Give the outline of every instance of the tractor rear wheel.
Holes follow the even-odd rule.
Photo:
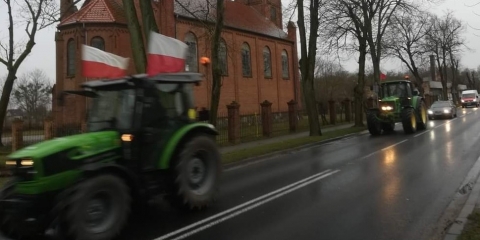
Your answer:
[[[216,144],[212,137],[201,135],[197,135],[192,138],[182,146],[182,149],[175,164],[174,171],[174,184],[173,205],[185,210],[201,209],[211,204],[215,199],[218,189],[218,184],[221,171],[221,160],[220,153]]]
[[[377,112],[378,111],[368,111],[367,114],[367,126],[369,131],[371,135],[380,135],[382,130],[382,125],[378,119]]]
[[[405,133],[409,134],[414,133],[417,131],[417,121],[415,111],[413,108],[407,108],[402,111],[402,122],[403,128]]]
[[[418,113],[419,117],[417,124],[418,131],[419,130],[425,130],[427,127],[428,118],[427,109],[425,104],[422,100],[418,109]]]
[[[106,174],[96,176],[79,183],[75,186],[72,194],[66,201],[66,207],[62,214],[60,224],[61,233],[66,239],[79,240],[89,239],[94,240],[112,239],[118,235],[126,223],[130,212],[131,198],[128,187],[122,179],[114,175]]]

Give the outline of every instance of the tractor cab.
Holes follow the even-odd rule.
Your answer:
[[[175,73],[173,74],[162,74],[151,77],[144,75],[135,75],[131,77],[113,80],[100,80],[87,82],[82,85],[83,91],[67,91],[67,93],[85,96],[90,99],[90,106],[87,115],[86,132],[93,132],[114,131],[118,133],[121,140],[123,155],[123,165],[141,172],[156,168],[156,164],[161,155],[161,151],[173,134],[185,125],[195,122],[196,118],[196,112],[194,108],[193,87],[202,80],[202,75],[195,73]],[[141,161],[134,161],[137,159],[144,159]]]
[[[418,95],[418,91],[415,90],[410,81],[394,81],[390,82],[382,83],[380,89],[380,93],[379,91],[380,98],[396,97],[398,98],[407,97],[412,97],[416,95]]]

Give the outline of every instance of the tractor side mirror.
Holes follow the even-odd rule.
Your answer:
[[[420,94],[421,93],[417,90],[413,90],[413,96],[419,96]]]

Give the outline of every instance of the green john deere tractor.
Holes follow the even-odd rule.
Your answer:
[[[392,80],[390,81],[382,82],[379,87],[378,92],[379,100],[377,105],[378,106],[367,110],[367,126],[371,135],[379,135],[383,132],[394,132],[395,123],[401,122],[405,133],[409,134],[417,132],[419,130],[425,130],[427,127],[428,116],[427,115],[427,109],[424,98],[420,96],[418,91],[414,89],[412,83],[408,80]]]
[[[9,155],[6,164],[16,177],[4,186],[0,193],[0,226],[3,234],[13,238],[43,235],[47,229],[54,229],[63,239],[84,240],[108,240],[117,236],[124,226],[134,206],[142,206],[155,197],[161,196],[171,200],[174,205],[186,210],[201,209],[211,204],[217,193],[221,167],[220,154],[214,138],[218,134],[214,126],[197,120],[193,104],[193,87],[202,80],[202,75],[195,73],[173,73],[154,76],[138,75],[112,80],[97,80],[84,83],[81,91],[70,91],[66,94],[77,94],[91,99],[86,133],[49,140],[24,148]]]

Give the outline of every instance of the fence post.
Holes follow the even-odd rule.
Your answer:
[[[235,144],[239,142],[240,136],[240,117],[239,110],[240,106],[237,102],[233,101],[232,102],[231,104],[227,105],[228,113],[228,141],[231,143]]]
[[[260,104],[261,106],[262,122],[263,136],[270,137],[272,132],[272,120],[271,107],[272,103],[266,100]]]
[[[345,111],[345,118],[346,122],[350,122],[352,120],[351,117],[351,108],[350,99],[346,98],[344,101]]]
[[[16,151],[23,147],[23,122],[22,120],[17,118],[17,119],[14,120],[12,124],[12,135],[11,139],[12,143],[12,151]]]
[[[329,105],[329,109],[330,123],[333,125],[337,124],[336,123],[336,113],[335,102],[334,100],[330,100],[328,101]]]
[[[292,100],[287,103],[288,105],[289,123],[289,131],[291,132],[295,132],[297,131],[298,123],[298,110],[297,112],[298,105],[296,101],[292,99]]]
[[[49,118],[48,118],[44,120],[44,140],[49,140],[53,138],[53,121]]]

